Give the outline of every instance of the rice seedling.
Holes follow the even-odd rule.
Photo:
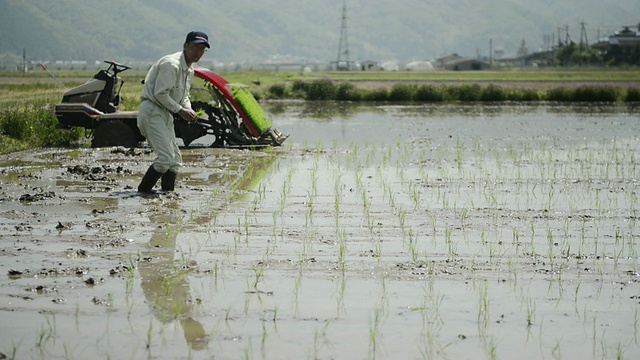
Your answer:
[[[266,321],[263,321],[261,322],[262,326],[261,346],[260,347],[261,351],[261,355],[264,357],[266,357],[266,343],[269,332],[266,326]]]
[[[346,270],[346,253],[347,249],[346,240],[346,229],[343,228],[338,234],[338,266],[343,276]]]
[[[307,206],[308,210],[306,214],[305,215],[305,226],[308,226],[313,224],[313,217],[315,208],[314,197],[310,190],[307,190],[307,197],[308,195]]]
[[[259,266],[254,266],[252,270],[253,270],[255,277],[253,283],[252,288],[257,290],[259,284],[264,274],[264,264],[265,263],[261,262],[257,265]]]
[[[450,228],[446,228],[445,231],[445,240],[447,245],[448,255],[450,260],[454,259],[457,253],[457,245],[452,238],[452,229]]]
[[[339,282],[337,283],[338,289],[337,288],[336,318],[338,319],[342,317],[346,312],[345,296],[347,295],[347,278],[343,275],[339,277]]]
[[[136,265],[140,258],[140,253],[138,253],[134,260],[134,258],[133,253],[129,253],[129,258],[128,260],[129,264],[127,268],[128,272],[128,274],[126,284],[126,292],[128,295],[132,293],[134,280],[135,280],[135,270],[137,267]]]
[[[245,243],[248,247],[249,242],[249,238],[251,234],[250,227],[251,229],[249,217],[249,212],[247,211],[245,211],[244,216],[244,223],[243,228],[244,226],[245,242]]]
[[[332,323],[329,319],[323,323],[325,324],[320,329],[316,327],[314,331],[313,354],[314,358],[319,358],[319,352],[322,346],[330,343],[327,337],[328,328]]]
[[[272,241],[276,242],[277,236],[277,223],[278,215],[276,211],[272,212],[272,218],[271,237]]]
[[[562,358],[561,349],[561,341],[562,340],[558,339],[553,347],[551,352],[553,357],[556,359],[560,359]]]
[[[527,303],[527,315],[526,317],[527,327],[531,327],[534,323],[535,319],[535,312],[536,308],[535,303],[530,298]]]
[[[491,359],[496,359],[497,357],[497,340],[492,336],[490,340],[487,342],[485,351],[486,349],[487,356]]]
[[[303,277],[303,261],[302,254],[298,254],[298,274],[295,280],[294,285],[293,291],[294,297],[293,305],[294,309],[294,316],[299,316],[299,303],[301,288]]]
[[[44,347],[50,339],[51,340],[54,336],[54,331],[55,330],[50,327],[48,328],[41,328],[37,335],[35,343],[35,346],[42,352],[44,351]]]
[[[153,320],[151,319],[148,326],[146,334],[145,349],[146,347],[147,351],[150,351],[152,345],[153,335]]]
[[[381,318],[380,320],[381,315],[379,309],[375,309],[372,316],[374,318],[370,320],[369,331],[370,343],[369,356],[372,358],[376,358],[376,355],[379,351],[379,330],[380,324]]]
[[[417,238],[414,238],[413,230],[409,228],[409,234],[408,232],[409,238],[409,242],[408,247],[409,245],[409,251],[411,255],[411,258],[414,263],[417,262],[418,257],[417,242]]]
[[[168,273],[163,275],[161,284],[162,294],[165,296],[169,296],[174,292],[174,288],[176,284],[176,278],[175,274],[171,273]]]
[[[16,343],[14,340],[12,340],[11,347],[9,351],[5,350],[2,350],[5,352],[1,353],[9,359],[16,359],[19,351],[20,346],[22,342],[22,339]]]
[[[343,187],[341,179],[343,175],[339,174],[334,174],[334,207],[335,227],[337,231],[340,225],[340,206],[342,195],[342,189]]]
[[[456,160],[458,172],[462,171],[463,162],[463,158],[465,151],[465,147],[463,142],[461,142],[459,138],[456,141],[456,147],[455,145],[456,153]]]

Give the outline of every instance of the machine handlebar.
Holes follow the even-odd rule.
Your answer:
[[[126,70],[130,69],[132,68],[126,65],[120,64],[114,61],[104,60],[104,62],[110,65],[108,70],[112,70],[114,75],[118,75],[117,74]]]

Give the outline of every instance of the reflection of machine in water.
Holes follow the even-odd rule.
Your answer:
[[[184,333],[185,339],[190,349],[197,350],[207,349],[208,343],[208,335],[202,324],[197,319],[196,308],[201,299],[194,299],[190,291],[189,272],[194,263],[184,263],[184,259],[176,258],[178,234],[183,230],[200,226],[211,221],[216,216],[215,211],[204,213],[187,223],[180,222],[180,204],[178,199],[173,203],[163,204],[160,212],[150,218],[155,227],[145,251],[141,253],[139,267],[142,290],[154,316],[163,324],[178,321]],[[231,162],[228,174],[209,177],[211,187],[232,188],[242,192],[253,189],[264,177],[276,158],[275,154],[249,153],[250,157],[244,162]],[[230,198],[218,200],[222,204],[238,200],[234,191]]]

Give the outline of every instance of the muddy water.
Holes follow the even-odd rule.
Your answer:
[[[152,197],[137,197],[134,190],[153,155],[147,149],[45,149],[2,156],[0,163],[0,352],[11,358],[268,358],[289,359],[312,358],[633,358],[639,353],[638,330],[640,315],[638,195],[640,132],[639,111],[626,107],[476,106],[319,106],[296,103],[266,104],[280,130],[292,134],[283,148],[264,151],[225,150],[201,148],[183,150],[185,165],[176,193]]]

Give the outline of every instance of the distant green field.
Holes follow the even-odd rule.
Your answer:
[[[445,71],[411,72],[406,71],[398,72],[322,72],[300,73],[291,76],[297,79],[305,79],[328,78],[336,80],[369,81],[589,81],[640,81],[640,69],[632,70],[602,70],[536,70],[502,71]]]
[[[422,72],[400,71],[329,71],[307,72],[278,72],[261,70],[257,71],[221,72],[220,74],[232,82],[240,82],[250,84],[255,81],[259,81],[261,85],[270,85],[274,83],[299,80],[310,80],[326,78],[338,81],[346,80],[351,81],[583,81],[587,82],[608,81],[640,81],[640,69],[559,69],[484,71],[430,71]],[[6,73],[0,73],[0,85],[4,84],[7,80],[15,83],[19,78],[21,82],[35,82],[52,80],[50,75],[44,72],[24,74]],[[54,75],[64,82],[82,82],[93,76],[94,72],[61,72]],[[141,70],[127,72],[120,75],[128,83],[139,83],[144,76]]]
[[[334,81],[349,81],[358,86],[358,82],[383,82],[395,83],[404,81],[411,82],[458,82],[465,83],[502,82],[509,83],[534,82],[557,83],[557,87],[571,83],[590,83],[605,82],[609,84],[618,82],[625,87],[640,87],[640,69],[550,69],[544,70],[467,71],[439,71],[417,72],[400,71],[354,72],[333,71],[323,72],[295,72],[251,71],[227,72],[220,74],[230,82],[250,85],[252,92],[263,93],[274,84],[290,84],[296,81],[312,81],[320,79],[330,79]],[[61,100],[62,94],[66,91],[60,83],[70,89],[83,83],[92,77],[98,68],[84,72],[54,72],[57,81],[49,74],[43,71],[26,74],[0,73],[0,106],[5,106],[14,102],[33,101],[44,103],[54,103]],[[141,82],[145,74],[140,70],[131,70],[120,75],[125,84],[122,88],[122,96],[134,103],[141,90]]]

